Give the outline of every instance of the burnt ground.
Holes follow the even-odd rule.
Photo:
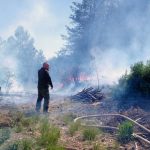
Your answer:
[[[77,101],[72,101],[69,97],[60,95],[51,95],[51,99],[49,109],[48,117],[50,121],[61,129],[61,137],[59,142],[64,145],[66,149],[81,150],[83,149],[92,150],[93,143],[84,140],[79,130],[74,136],[70,136],[67,132],[68,132],[68,126],[62,118],[66,115],[71,114],[77,117],[80,116],[98,114],[118,113],[117,104],[114,100],[109,97],[107,97],[100,102],[94,103],[84,103]],[[35,114],[35,109],[34,111],[36,100],[36,95],[32,94],[27,95],[17,95],[1,96],[0,101],[0,128],[11,127],[13,120],[13,116],[15,111],[19,111],[24,113],[26,115],[30,115]],[[121,145],[123,144],[118,144],[116,136],[117,132],[107,130],[99,137],[97,137],[94,143],[101,143],[108,146],[110,150],[115,148],[111,148],[112,145],[120,145],[115,149],[122,150],[134,150],[136,146],[135,145],[136,142],[139,150],[148,150],[150,149],[149,145],[148,145],[143,142],[139,140],[134,140],[127,144]],[[138,122],[142,124],[146,127],[150,129],[150,121],[149,112],[142,109],[136,107],[136,108],[133,107],[129,109],[121,112],[120,113],[130,117],[135,120],[138,119]],[[120,123],[124,121],[122,118],[114,117],[100,117],[102,118],[97,118],[86,120],[84,120],[86,123],[96,125],[100,124],[113,126],[117,127]],[[15,139],[16,140],[22,139],[26,137],[31,137],[33,133],[31,132],[24,133],[13,133],[9,139],[2,145],[4,145]],[[149,135],[145,134],[142,130],[135,126],[135,131],[144,137],[149,138]],[[41,110],[40,116],[44,115]]]

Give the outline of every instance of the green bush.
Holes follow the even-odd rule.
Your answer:
[[[6,148],[5,146],[5,150],[32,150],[33,148],[33,143],[31,139],[21,139],[23,140],[15,141],[16,142],[9,144]]]
[[[16,112],[14,112],[13,115],[13,124],[15,127],[18,123],[22,122],[23,118],[24,118],[24,114],[22,112],[18,111]]]
[[[47,119],[44,119],[41,124],[40,129],[40,133],[41,135],[38,140],[38,144],[45,147],[48,147],[57,145],[58,140],[60,136],[60,130],[56,127],[55,127],[52,125],[50,125]]]
[[[121,143],[127,143],[132,139],[133,129],[133,124],[131,122],[127,121],[125,122],[123,122],[120,126],[119,124],[118,138]]]
[[[37,124],[38,123],[40,119],[39,115],[34,115],[31,117],[32,123],[33,124]]]
[[[127,74],[127,73],[120,78],[118,86],[118,89],[121,89],[123,92],[124,96],[129,97],[136,97],[134,96],[139,97],[139,96],[142,97],[149,97],[150,95],[150,62],[149,60],[146,64],[142,64],[144,63],[142,62],[135,63],[132,67],[131,65],[131,70],[129,74]]]
[[[34,124],[34,120],[30,117],[30,118],[25,117],[23,118],[22,119],[20,122],[15,123],[15,132],[18,133],[22,132],[24,128],[29,128],[27,127],[34,128],[35,122]]]
[[[3,149],[7,150],[19,150],[19,142],[15,142],[10,144]]]
[[[32,116],[24,117],[21,121],[22,125],[25,127],[29,127],[29,126],[37,124],[39,122],[40,118],[38,115],[34,115]]]
[[[95,138],[100,132],[101,131],[97,128],[91,127],[86,127],[83,131],[83,136],[84,140],[90,140],[90,141],[95,139]]]
[[[29,127],[30,126],[32,122],[31,118],[24,118],[21,122],[21,124],[25,127]]]
[[[27,127],[34,128],[35,126],[35,124],[37,124],[39,120],[39,116],[36,115],[27,117],[22,113],[21,112],[17,112],[13,114],[13,121],[14,121],[13,125],[15,128],[15,132],[18,133],[22,132],[24,128],[29,128]]]
[[[21,150],[32,150],[32,146],[33,144],[31,139],[23,139],[22,142],[21,140],[19,145],[21,146],[19,146]]]
[[[70,124],[69,129],[69,133],[72,137],[77,130],[78,132],[78,130],[80,126],[80,122],[75,122],[74,124],[74,122]]]
[[[126,72],[119,80],[118,84],[114,87],[113,91],[113,95],[115,99],[119,100],[118,103],[119,101],[118,107],[120,108],[124,108],[129,107],[134,105],[143,107],[144,109],[146,105],[149,110],[149,107],[148,107],[150,103],[149,99],[150,97],[150,61],[149,61],[145,64],[142,63],[144,62],[139,62],[132,65],[129,73]]]
[[[15,127],[15,132],[18,133],[22,132],[23,131],[23,127],[21,123],[20,122],[16,124]]]
[[[3,144],[6,140],[10,138],[10,133],[11,135],[10,129],[6,128],[2,128],[4,129],[0,129],[0,145]]]

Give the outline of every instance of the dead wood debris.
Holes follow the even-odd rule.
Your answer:
[[[75,95],[71,96],[71,99],[74,100],[85,102],[93,102],[91,103],[96,102],[97,102],[103,99],[104,97],[104,93],[103,95],[102,90],[103,89],[90,87],[86,89],[85,88],[80,92]]]

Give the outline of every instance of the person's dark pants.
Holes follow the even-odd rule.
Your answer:
[[[41,108],[41,103],[43,98],[44,98],[44,102],[43,109],[44,112],[48,112],[49,105],[49,101],[50,97],[49,94],[49,90],[47,89],[38,89],[38,96],[36,104],[36,111],[39,112]]]

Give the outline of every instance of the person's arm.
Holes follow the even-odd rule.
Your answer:
[[[53,84],[50,76],[48,72],[47,73],[48,82],[52,89],[53,89]]]

